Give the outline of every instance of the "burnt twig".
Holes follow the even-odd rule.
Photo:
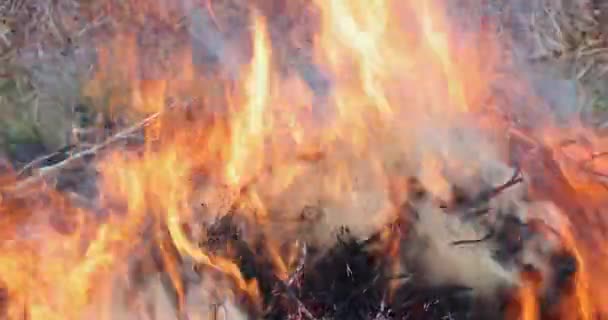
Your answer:
[[[316,318],[304,304],[297,296],[286,282],[284,282],[279,279],[277,279],[277,283],[285,294],[287,295],[287,297],[297,304],[298,308],[298,311],[302,314],[309,320],[316,320]]]
[[[515,172],[509,180],[503,184],[499,186],[493,188],[485,192],[480,193],[477,198],[477,201],[481,202],[485,202],[497,196],[507,189],[519,183],[523,182],[523,177],[521,176],[521,172],[520,168],[516,168]]]
[[[488,234],[483,237],[479,239],[467,240],[463,240],[453,241],[451,244],[455,246],[472,244],[476,244],[490,240],[494,236],[495,232],[494,230],[491,230]]]
[[[521,171],[519,167],[517,167],[511,178],[503,184],[487,190],[483,190],[474,197],[470,198],[466,197],[462,197],[457,200],[453,206],[445,204],[440,204],[439,207],[443,209],[449,209],[449,208],[466,211],[471,210],[466,216],[473,217],[481,216],[489,212],[490,209],[481,206],[511,187],[524,181],[521,175]]]
[[[300,275],[304,268],[307,256],[307,247],[305,243],[302,248],[300,261],[296,269],[289,277],[286,281],[283,281],[277,277],[276,280],[277,283],[281,288],[287,296],[290,299],[297,304],[297,308],[298,312],[304,315],[307,319],[312,320],[316,320],[316,318],[304,304],[297,296],[293,291],[291,287],[296,280]]]
[[[292,286],[293,284],[300,275],[302,272],[304,268],[307,256],[307,247],[306,243],[302,246],[301,257],[298,266],[297,266],[295,271],[290,276],[287,280],[286,283],[287,286]]]

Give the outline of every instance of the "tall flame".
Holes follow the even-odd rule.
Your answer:
[[[242,184],[247,172],[260,172],[264,158],[255,159],[258,157],[262,157],[264,153],[264,143],[266,128],[273,123],[266,122],[270,119],[265,118],[268,101],[270,82],[270,50],[264,23],[261,17],[254,15],[254,31],[253,58],[251,64],[251,70],[248,77],[245,81],[245,88],[246,100],[242,110],[238,110],[232,122],[234,140],[231,144],[231,157],[227,164],[227,174],[229,182],[236,186]]]

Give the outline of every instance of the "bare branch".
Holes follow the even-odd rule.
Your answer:
[[[84,157],[94,155],[105,148],[129,137],[139,130],[147,126],[154,121],[160,116],[160,111],[151,115],[131,126],[119,132],[103,142],[92,147],[77,153],[62,161],[54,165],[41,168],[32,176],[19,182],[6,191],[13,192],[19,192],[39,183],[46,179],[54,177],[62,170],[79,160],[83,159]],[[39,159],[38,159],[34,161],[44,161]]]

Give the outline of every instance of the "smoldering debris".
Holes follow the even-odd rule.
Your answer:
[[[476,206],[486,205],[484,216],[495,216],[482,222],[471,222],[469,214],[473,201],[466,207],[458,196],[448,205],[433,198],[431,193],[423,189],[415,178],[411,178],[411,193],[394,221],[369,237],[361,238],[345,227],[338,229],[332,247],[310,245],[303,242],[275,243],[261,234],[247,235],[247,222],[236,210],[203,227],[199,244],[207,252],[234,262],[245,281],[254,281],[260,296],[257,300],[237,285],[234,279],[204,265],[193,266],[196,277],[184,277],[186,296],[200,289],[204,279],[215,279],[202,290],[217,291],[218,282],[231,288],[230,303],[242,314],[251,319],[448,319],[501,319],[521,283],[521,274],[533,272],[541,278],[543,291],[541,302],[547,312],[564,296],[571,293],[571,284],[577,269],[576,259],[545,231],[551,228],[544,222],[532,219],[524,220],[525,214],[507,210],[526,210],[533,206],[513,206],[503,199],[475,196],[470,198],[484,199],[484,203],[474,202]],[[283,270],[273,261],[278,251],[283,257],[294,252],[290,265]],[[490,187],[481,193],[488,194],[495,190],[506,190],[504,186],[516,187],[509,181],[519,181],[517,174],[505,183]],[[489,220],[494,224],[492,236],[476,242],[457,242],[482,236],[487,233]],[[504,196],[494,192],[496,198]],[[399,250],[393,250],[396,243]]]

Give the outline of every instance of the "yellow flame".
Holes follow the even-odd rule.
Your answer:
[[[243,110],[237,113],[232,124],[234,139],[231,145],[231,156],[227,165],[227,174],[230,184],[237,186],[244,182],[247,172],[258,172],[261,168],[261,164],[263,160],[265,129],[270,123],[265,122],[265,112],[268,102],[270,79],[270,51],[265,24],[260,16],[254,15],[254,33],[253,57],[249,76],[245,83],[246,102]]]

